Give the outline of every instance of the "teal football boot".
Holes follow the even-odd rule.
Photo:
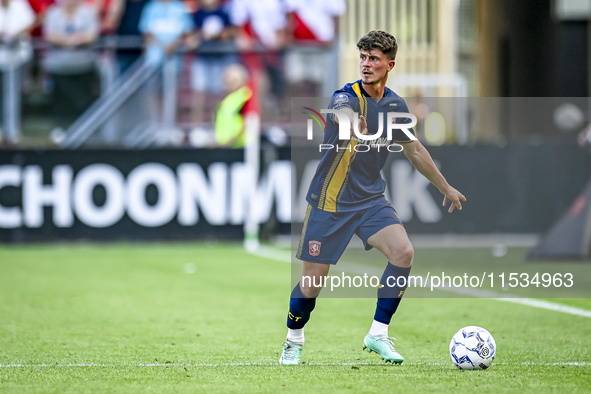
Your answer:
[[[284,344],[283,350],[279,362],[282,365],[299,365],[300,363],[301,353],[303,348],[303,344],[292,342],[287,340]]]
[[[381,336],[371,336],[368,334],[365,338],[363,342],[363,350],[367,350],[369,353],[374,352],[381,356],[386,363],[390,362],[391,363],[400,364],[405,360],[395,349],[393,341],[395,338],[388,337],[387,335]]]

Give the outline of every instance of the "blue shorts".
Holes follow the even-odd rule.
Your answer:
[[[320,263],[336,264],[352,238],[353,234],[357,234],[364,244],[366,251],[374,248],[367,243],[368,238],[382,229],[394,224],[403,224],[396,212],[387,200],[383,198],[376,201],[375,205],[370,208],[358,211],[333,213],[320,210],[309,205],[306,216],[298,250],[296,257],[301,260]]]

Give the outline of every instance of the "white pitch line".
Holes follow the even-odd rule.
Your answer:
[[[12,364],[0,365],[0,368],[14,368],[49,367],[103,367],[114,368],[137,367],[208,367],[259,366],[269,366],[280,365],[276,363],[237,362],[239,363],[189,363],[185,364],[171,363],[155,363],[123,364],[119,365],[115,364],[85,363],[71,364]],[[368,365],[378,365],[374,363],[306,363],[302,365],[331,366],[345,366]]]
[[[443,287],[438,287],[437,290],[453,292],[459,294],[464,294],[479,298],[493,299],[499,301],[514,303],[542,309],[565,313],[573,315],[591,318],[591,311],[580,308],[565,305],[542,300],[527,298],[507,298],[505,294],[498,293],[486,290]],[[269,246],[261,246],[259,250],[251,253],[258,256],[278,261],[291,263],[291,251],[287,251]],[[382,272],[373,267],[367,267],[359,264],[348,262],[343,262],[337,266],[333,267],[338,270],[343,270],[350,273],[362,274],[365,273],[381,276]]]
[[[507,298],[506,295],[488,290],[484,290],[469,288],[439,287],[438,290],[451,292],[481,298],[493,299],[499,301],[514,303],[543,309],[566,313],[573,315],[591,318],[591,311],[579,308],[537,299],[525,298]]]
[[[554,303],[548,301],[535,299],[523,298],[497,298],[496,301],[502,301],[515,303],[529,306],[539,308],[561,312],[570,314],[580,316],[591,318],[591,311],[583,309],[560,304]]]
[[[291,263],[291,250],[280,249],[270,246],[262,245],[255,251],[248,251],[248,253],[261,257],[273,260],[282,262]]]
[[[279,363],[268,363],[245,362],[241,363],[197,363],[191,364],[163,363],[115,364],[86,363],[70,364],[0,364],[0,368],[49,368],[47,367],[62,368],[91,367],[116,368],[143,367],[229,367],[252,366],[279,366]],[[571,361],[567,362],[528,362],[508,363],[498,362],[494,365],[505,365],[516,366],[520,365],[527,366],[591,366],[591,362],[578,362]],[[311,362],[300,365],[303,366],[384,366],[384,363],[315,363]],[[406,362],[401,365],[423,366],[444,366],[453,365],[450,363],[410,363]]]

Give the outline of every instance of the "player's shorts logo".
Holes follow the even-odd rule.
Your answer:
[[[309,241],[309,253],[312,257],[316,257],[319,256],[321,248],[321,242],[315,241]]]

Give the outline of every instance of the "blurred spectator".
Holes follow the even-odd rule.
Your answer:
[[[52,6],[48,9],[43,28],[44,38],[51,44],[51,48],[47,53],[43,63],[45,69],[50,75],[54,84],[54,111],[58,126],[65,127],[72,117],[78,116],[93,102],[92,86],[96,79],[95,60],[95,54],[90,45],[98,39],[99,25],[95,10],[82,2],[82,0],[61,0],[59,4]]]
[[[123,41],[127,38],[136,37],[140,37],[142,34],[139,29],[140,18],[143,10],[149,0],[112,0],[112,6],[111,11],[114,13],[110,16],[114,19],[110,22],[116,27],[116,33]],[[117,50],[117,59],[119,64],[120,72],[123,72],[141,56],[142,49],[139,45],[137,48],[126,47]]]
[[[0,0],[0,70],[5,69],[9,66],[15,67],[29,60],[32,54],[32,48],[30,44],[21,39],[27,36],[35,21],[35,15],[29,4],[24,0]]]
[[[124,6],[123,1],[119,0],[93,0],[94,2],[95,8],[98,14],[100,23],[100,30],[101,34],[115,34],[118,24],[118,19],[121,14],[120,9]]]
[[[248,72],[244,67],[236,64],[227,67],[223,72],[224,90],[229,93],[221,102],[216,113],[215,122],[215,134],[217,143],[220,147],[241,148],[245,146],[246,138],[244,119],[244,110],[247,103],[252,96],[252,90],[247,86]]]
[[[338,19],[346,10],[345,0],[285,0],[287,9],[289,13],[290,38],[295,45],[288,53],[286,59],[286,70],[287,78],[291,85],[291,96],[315,96],[320,94],[320,86],[327,78],[326,72],[331,69],[331,58],[330,47],[335,38]],[[331,87],[331,92],[336,87]]]
[[[39,74],[39,59],[33,57],[33,48],[28,41],[25,46],[29,46],[27,58],[33,58],[33,61],[28,64],[22,69],[23,77],[23,83],[21,86],[22,95],[28,95],[32,90],[36,83],[41,84],[43,78],[36,78]],[[41,36],[41,27],[46,10],[49,6],[53,4],[53,0],[28,0],[28,4],[29,4],[34,13],[34,23],[27,29],[29,34],[32,36]],[[4,26],[2,22],[0,22],[0,26]],[[42,88],[39,89],[41,92]]]
[[[259,0],[255,1],[245,0],[233,0],[230,4],[230,15],[232,23],[237,26],[243,27],[241,34],[238,39],[238,46],[243,52],[242,60],[248,69],[254,81],[258,81],[262,70],[266,70],[269,76],[271,85],[271,91],[277,101],[284,98],[283,69],[282,60],[280,51],[285,47],[287,22],[285,9],[281,0]],[[266,52],[256,52],[257,48],[261,44],[266,48]]]
[[[56,2],[53,0],[28,0],[30,4],[36,15],[36,19],[34,24],[32,28],[31,34],[34,36],[41,36],[42,34],[41,28],[43,24],[46,12],[49,7]]]
[[[110,34],[115,34],[119,23],[119,19],[121,16],[121,11],[125,6],[125,0],[84,0],[89,4],[94,6],[94,8],[98,14],[100,26],[100,32],[105,35]]]
[[[245,35],[242,36],[240,42],[242,49],[251,49],[255,46],[257,41],[261,42],[267,49],[279,49],[283,47],[285,43],[285,30],[287,23],[285,11],[282,1],[278,0],[259,0],[255,1],[247,0],[233,0],[230,4],[230,12],[232,23],[238,26],[244,27],[244,31]]]
[[[35,20],[35,15],[33,10],[26,0],[0,0],[0,42],[3,44],[11,44],[27,34],[29,30],[33,27]]]
[[[223,70],[228,66],[236,61],[235,53],[236,49],[234,40],[235,36],[234,28],[230,23],[230,17],[224,6],[220,6],[220,0],[201,0],[201,7],[193,15],[196,31],[195,37],[198,45],[199,54],[192,67],[192,86],[195,91],[203,91],[218,94],[222,92],[221,83]]]
[[[124,6],[124,0],[83,0],[84,3],[94,9],[98,16],[101,34],[114,34],[118,25],[118,20],[121,15],[121,10]]]
[[[139,25],[139,29],[145,37],[146,51],[146,62],[151,65],[160,65],[165,58],[175,54],[185,37],[193,28],[193,23],[182,1],[176,0],[153,0],[145,6],[142,12]]]
[[[35,15],[29,4],[24,0],[0,0],[0,113],[0,144],[2,141],[3,132],[11,135],[6,136],[15,142],[18,138],[18,130],[14,130],[9,126],[3,131],[4,122],[10,121],[4,118],[6,108],[10,108],[5,101],[14,101],[20,99],[20,80],[21,82],[20,66],[31,58],[32,54],[32,48],[29,42],[25,42],[22,38],[28,35],[28,31],[33,25],[35,21]],[[4,77],[9,78],[15,82],[4,87]],[[20,111],[20,103],[14,105],[15,110],[12,113]],[[8,119],[12,119],[9,115]]]
[[[96,13],[98,17],[99,25],[99,32],[103,32],[103,19],[107,13],[109,7],[113,0],[82,0],[84,4],[85,4],[92,8]],[[56,0],[57,4],[62,0]]]
[[[33,10],[26,0],[0,0],[0,70],[7,70],[7,67],[17,67],[30,60],[32,53],[32,47],[30,42],[21,40],[26,37],[33,26],[35,21],[35,15]]]
[[[193,91],[191,110],[194,120],[200,121],[205,120],[204,114],[210,114],[214,109],[213,104],[219,101],[222,91],[222,75],[226,67],[237,62],[235,38],[236,28],[230,22],[230,18],[225,6],[221,5],[219,0],[202,0],[200,3],[201,7],[197,9],[193,15],[196,30],[193,36],[193,46],[198,46],[197,56],[191,67],[191,87]]]
[[[30,43],[25,43],[21,39],[28,35],[29,30],[33,27],[35,20],[35,15],[30,5],[24,0],[0,0],[0,70],[10,65],[12,67],[18,66],[29,60],[32,54],[32,48]]]

